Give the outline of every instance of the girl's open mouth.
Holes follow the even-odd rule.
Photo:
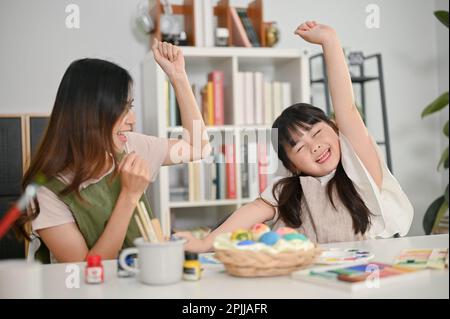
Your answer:
[[[316,161],[317,163],[322,164],[327,161],[330,157],[331,156],[331,152],[330,149],[327,149]]]

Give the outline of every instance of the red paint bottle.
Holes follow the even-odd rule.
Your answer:
[[[103,283],[104,279],[104,271],[102,263],[101,256],[97,255],[92,255],[87,257],[87,264],[85,270],[85,279],[86,283],[91,284],[98,284]]]

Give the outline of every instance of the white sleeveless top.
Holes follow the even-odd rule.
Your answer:
[[[372,214],[371,219],[371,228],[363,235],[354,233],[352,220],[348,211],[335,192],[333,196],[336,209],[332,205],[328,197],[326,188],[328,181],[332,179],[335,171],[326,176],[318,178],[300,176],[300,182],[304,192],[301,203],[302,213],[302,225],[298,230],[316,243],[324,243],[362,240],[369,238],[388,238],[397,233],[401,236],[405,236],[409,231],[414,214],[412,205],[395,178],[390,172],[385,163],[377,144],[370,138],[376,149],[383,173],[383,181],[381,191],[356,154],[347,138],[341,132],[339,136],[341,151],[341,161],[344,170],[354,185],[356,190]],[[284,177],[277,177],[260,196],[275,206],[277,204],[272,193],[273,184]],[[286,225],[278,218],[278,209],[273,220],[275,229]]]

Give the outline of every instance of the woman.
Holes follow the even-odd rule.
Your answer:
[[[66,71],[59,87],[47,130],[39,149],[24,177],[24,188],[42,174],[48,181],[38,190],[36,203],[30,207],[33,235],[40,237],[44,244],[35,256],[45,262],[49,262],[46,246],[54,259],[59,262],[78,262],[93,254],[99,255],[104,259],[115,259],[121,249],[133,245],[133,240],[140,235],[137,226],[132,218],[137,202],[143,201],[151,213],[149,204],[144,195],[149,183],[155,179],[160,166],[176,164],[201,159],[211,151],[203,121],[185,71],[185,62],[181,50],[175,46],[155,40],[152,49],[156,61],[166,73],[174,88],[179,105],[182,123],[187,134],[183,140],[152,137],[132,132],[136,120],[133,110],[132,79],[126,70],[110,62],[94,59],[84,59],[73,62]],[[192,140],[194,127],[201,130],[202,142]],[[176,162],[170,154],[177,154]]]

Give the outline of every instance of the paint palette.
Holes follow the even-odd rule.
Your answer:
[[[350,263],[355,262],[364,261],[372,259],[374,256],[371,252],[364,250],[350,248],[350,249],[333,248],[323,251],[316,263],[317,264],[329,265]]]
[[[214,257],[214,253],[204,253],[199,255],[199,260],[202,265],[222,265],[222,263]]]

